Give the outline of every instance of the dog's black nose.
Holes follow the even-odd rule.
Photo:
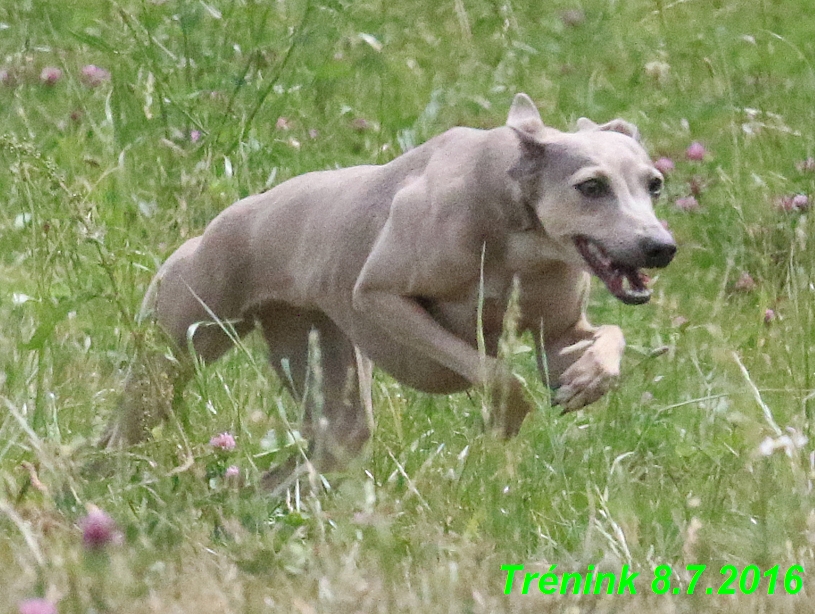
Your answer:
[[[673,240],[667,241],[651,238],[645,238],[641,240],[640,246],[645,259],[644,268],[661,268],[667,266],[672,260],[677,250],[677,245]]]

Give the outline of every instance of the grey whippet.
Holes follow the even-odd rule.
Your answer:
[[[506,434],[515,434],[531,407],[520,384],[496,356],[515,277],[518,281],[519,330],[533,332],[540,360],[556,390],[554,400],[570,411],[599,399],[617,379],[625,341],[618,326],[593,326],[586,320],[584,300],[592,271],[620,301],[633,305],[650,300],[641,268],[667,266],[677,249],[672,237],[655,216],[652,204],[664,181],[639,142],[637,128],[620,119],[601,125],[582,118],[574,134],[546,127],[529,96],[517,94],[504,127],[489,130],[455,127],[388,163],[308,173],[231,205],[211,222],[202,235],[186,241],[161,267],[148,291],[142,308],[171,338],[178,364],[189,363],[188,331],[193,331],[191,345],[204,361],[214,361],[234,345],[228,329],[218,325],[192,327],[201,322],[228,321],[238,337],[259,326],[268,344],[272,365],[296,397],[306,394],[310,331],[318,330],[322,372],[321,419],[316,420],[314,402],[306,399],[305,434],[328,444],[323,467],[356,453],[369,438],[370,360],[402,383],[428,393],[453,393],[476,385],[491,393],[498,427]],[[133,374],[107,437],[108,442],[133,442],[143,437],[148,420],[143,398],[144,384]],[[486,357],[477,350],[480,325]]]

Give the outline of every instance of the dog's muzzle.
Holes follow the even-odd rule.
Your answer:
[[[614,260],[602,246],[588,237],[580,235],[574,238],[574,244],[592,272],[602,281],[614,296],[626,304],[644,304],[650,300],[651,291],[647,286],[649,279],[639,268],[663,268],[671,262],[677,250],[676,242],[644,238],[638,246],[641,257],[637,259],[637,266],[627,263]]]

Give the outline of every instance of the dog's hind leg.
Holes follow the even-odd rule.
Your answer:
[[[145,333],[159,332],[158,338],[140,336],[137,342],[136,356],[129,369],[123,393],[99,444],[109,447],[135,443],[144,439],[151,428],[179,407],[184,387],[194,373],[194,366],[190,349],[191,344],[196,356],[205,363],[214,362],[234,345],[235,339],[243,336],[254,328],[254,321],[234,317],[237,310],[234,295],[226,284],[216,282],[227,275],[213,275],[212,270],[197,264],[195,254],[202,238],[198,237],[185,243],[167,260],[151,283],[142,304],[139,319]]]
[[[309,458],[319,470],[324,472],[339,469],[349,460],[355,457],[370,437],[369,419],[365,407],[370,404],[370,370],[363,356],[361,367],[355,349],[351,342],[329,318],[320,312],[294,309],[282,306],[265,311],[258,319],[269,347],[271,364],[297,401],[303,402],[305,411],[301,430],[309,442]],[[290,470],[289,466],[266,475],[263,480],[264,488],[273,489],[286,470]],[[311,331],[316,331],[315,342],[310,340]]]

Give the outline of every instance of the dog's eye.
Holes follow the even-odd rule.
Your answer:
[[[610,188],[606,180],[596,178],[592,178],[578,184],[574,187],[584,196],[590,198],[599,198],[608,195]]]
[[[655,177],[650,179],[648,185],[648,190],[653,198],[657,198],[661,193],[663,186],[663,182],[659,177]]]

